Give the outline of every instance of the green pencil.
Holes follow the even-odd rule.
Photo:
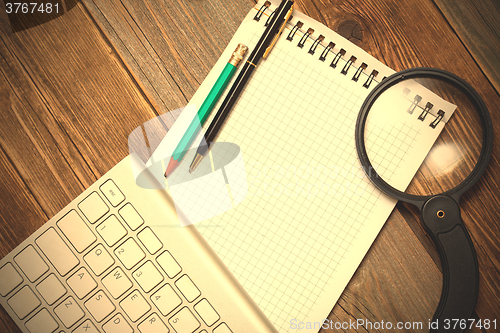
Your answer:
[[[212,88],[198,111],[197,116],[193,120],[174,151],[165,172],[165,177],[168,177],[178,165],[181,161],[189,148],[192,142],[197,135],[199,130],[204,124],[235,72],[239,64],[243,58],[248,48],[242,44],[238,44],[238,45],[234,52]]]

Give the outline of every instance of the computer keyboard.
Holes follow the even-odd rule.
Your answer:
[[[81,333],[105,332],[110,333],[163,333],[172,332],[181,333],[276,332],[274,328],[192,225],[187,222],[182,214],[177,212],[167,192],[161,189],[147,189],[136,185],[131,164],[143,167],[137,158],[130,156],[122,161],[9,254],[0,261],[0,300],[2,305],[23,332],[36,333],[68,332]],[[155,179],[145,171],[145,176],[154,188]]]

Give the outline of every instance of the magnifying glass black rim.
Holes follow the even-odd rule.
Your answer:
[[[459,184],[453,188],[442,193],[451,197],[458,201],[461,195],[476,183],[485,170],[491,156],[493,148],[493,128],[490,114],[483,101],[474,88],[461,78],[451,73],[444,70],[433,68],[419,67],[421,68],[412,68],[398,72],[388,77],[376,86],[369,94],[365,100],[358,115],[355,130],[355,140],[358,157],[365,172],[373,183],[381,190],[387,194],[399,200],[420,206],[430,198],[436,195],[428,195],[422,196],[409,194],[398,190],[387,183],[377,174],[368,157],[365,145],[365,126],[368,114],[375,101],[379,98],[382,93],[399,82],[410,79],[423,78],[434,78],[451,84],[467,95],[474,105],[479,115],[482,127],[483,139],[481,153],[475,166],[469,175]]]

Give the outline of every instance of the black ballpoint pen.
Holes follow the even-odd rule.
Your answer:
[[[221,105],[205,134],[203,139],[198,148],[195,157],[190,165],[189,172],[192,172],[199,164],[208,151],[212,143],[219,132],[225,120],[229,115],[233,107],[247,82],[261,59],[266,57],[278,39],[286,24],[290,18],[293,11],[293,1],[283,0],[274,12],[270,22],[256,46],[250,55],[238,76]]]

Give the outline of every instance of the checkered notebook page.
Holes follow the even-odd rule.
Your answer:
[[[391,74],[391,70],[332,31],[301,13],[294,12],[294,17],[267,59],[262,60],[245,88],[217,140],[238,144],[244,160],[247,186],[241,202],[221,214],[196,224],[200,232],[280,332],[317,332],[322,321],[327,317],[394,207],[395,201],[386,197],[373,187],[361,168],[357,157],[354,138],[354,127],[359,110],[365,98],[377,82],[373,81],[369,88],[362,86],[369,78],[371,70],[362,72],[357,82],[352,79],[362,62],[368,63],[368,68],[380,69],[378,79]],[[385,127],[381,135],[367,137],[374,148],[374,159],[380,160],[388,173],[394,174],[402,188],[407,186],[444,126],[442,121],[435,130],[417,119],[418,114],[409,115],[406,111],[411,104],[409,99],[406,105],[394,111],[390,121],[384,118],[370,119],[370,125]],[[262,34],[266,19],[276,4],[270,7],[257,22],[254,18],[262,4],[258,4],[247,16],[209,76],[190,103],[200,105],[210,88],[210,84],[219,73],[237,44],[244,43],[252,50]],[[345,75],[341,74],[349,59],[348,52],[362,54]],[[328,45],[329,38],[339,45],[330,50],[324,61],[318,59]],[[312,54],[308,52],[319,34],[327,36]],[[331,63],[342,46],[348,51],[333,68]],[[303,29],[297,31],[291,41],[286,39],[298,21],[304,23]],[[389,156],[384,150],[396,140],[400,146]],[[316,32],[306,39],[302,39],[309,26],[314,26]],[[308,323],[315,324],[312,329],[298,329]],[[238,188],[231,188],[232,197],[238,196]],[[193,155],[188,153],[185,163],[190,163]],[[305,42],[302,48],[296,46],[301,40]],[[198,202],[203,206],[203,197]]]

